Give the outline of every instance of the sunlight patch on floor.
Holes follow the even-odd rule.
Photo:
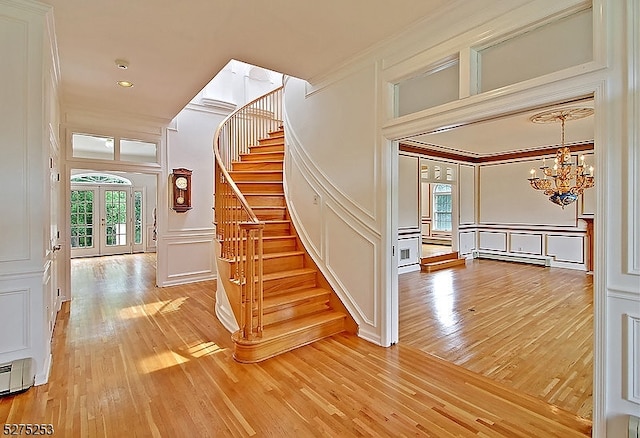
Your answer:
[[[139,364],[144,373],[149,374],[164,369],[169,368],[189,362],[190,358],[184,356],[171,350],[161,352],[157,352],[156,354],[140,360]]]
[[[188,348],[186,352],[194,358],[199,358],[221,352],[225,350],[213,342],[203,342]]]
[[[187,296],[175,299],[142,304],[128,307],[120,310],[119,315],[121,319],[131,319],[138,318],[142,316],[152,316],[158,314],[165,314],[180,310],[181,305],[188,299]]]

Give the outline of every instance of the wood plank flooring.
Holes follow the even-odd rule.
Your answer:
[[[399,335],[401,344],[411,346],[444,359],[585,418],[592,418],[593,308],[592,275],[578,271],[487,260],[467,261],[467,269],[452,269],[426,274],[418,272],[401,275],[399,284],[400,296]]]
[[[0,398],[0,423],[52,423],[58,437],[236,437],[253,436],[276,437],[388,437],[411,436],[442,437],[583,437],[590,434],[592,423],[420,351],[407,344],[383,349],[352,335],[341,334],[295,350],[258,364],[244,365],[232,360],[230,335],[213,315],[215,281],[164,288],[153,288],[153,255],[132,255],[73,261],[73,301],[64,304],[54,331],[53,362],[49,383],[15,396]]]

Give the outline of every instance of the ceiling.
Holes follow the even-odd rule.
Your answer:
[[[63,104],[93,110],[145,116],[169,122],[232,58],[303,79],[314,79],[367,49],[398,34],[417,21],[438,13],[452,4],[446,0],[396,0],[390,10],[388,0],[323,0],[321,8],[318,3],[295,0],[191,0],[182,2],[166,0],[120,0],[98,1],[74,0],[43,0],[53,6],[61,73],[61,97]],[[403,142],[429,149],[444,150],[474,157],[493,155],[508,151],[535,149],[560,143],[560,127],[556,124],[540,125],[529,121],[530,116],[543,110],[539,108],[529,112],[509,115],[452,129],[413,136]],[[593,141],[593,117],[566,123],[567,143]],[[126,89],[115,84],[121,80],[133,81],[134,87]],[[118,69],[116,60],[128,61],[127,70]]]
[[[551,106],[547,108],[537,108],[514,114],[509,114],[449,129],[439,130],[412,136],[402,140],[403,143],[433,151],[440,151],[458,154],[476,158],[495,156],[516,151],[526,151],[542,149],[561,144],[561,123],[535,123],[531,121],[531,117],[537,114],[551,110],[575,108],[593,108],[593,99],[583,99],[569,103]],[[565,121],[565,145],[592,143],[594,138],[593,115],[580,119]]]
[[[63,104],[99,110],[143,115],[170,121],[232,58],[304,79],[316,77],[381,41],[394,36],[413,23],[449,5],[447,0],[395,0],[391,9],[387,0],[324,0],[320,3],[295,0],[197,0],[181,1],[159,0],[119,0],[97,1],[75,0],[43,0],[53,6],[61,71],[61,97]],[[115,85],[120,80],[133,81],[134,87],[126,89]],[[116,59],[128,60],[129,66],[126,70],[117,69]]]

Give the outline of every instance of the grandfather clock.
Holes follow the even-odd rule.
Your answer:
[[[171,208],[177,212],[185,212],[192,209],[191,202],[191,181],[192,171],[184,168],[177,168],[172,170],[171,179]]]

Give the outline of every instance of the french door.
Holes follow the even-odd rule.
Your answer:
[[[104,255],[122,254],[143,251],[143,210],[143,189],[133,187],[72,185],[71,190],[71,257],[99,256]]]

